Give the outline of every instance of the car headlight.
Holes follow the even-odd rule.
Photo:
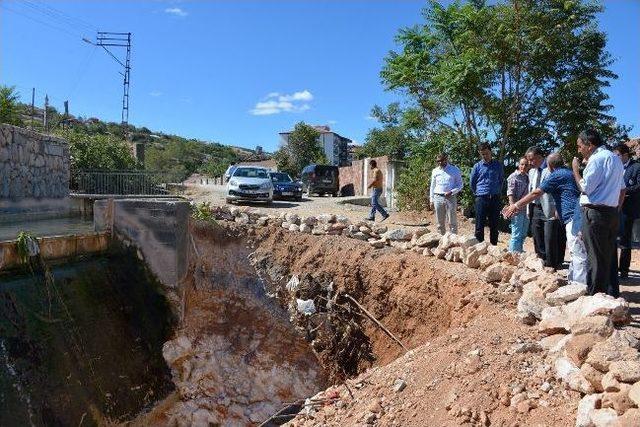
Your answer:
[[[260,188],[263,189],[270,189],[272,186],[270,182],[266,182],[262,184],[261,184]]]
[[[233,186],[237,186],[237,181],[233,180],[230,180],[229,183],[229,185]]]

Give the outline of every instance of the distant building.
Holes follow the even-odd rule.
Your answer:
[[[319,141],[323,149],[329,165],[344,166],[350,165],[348,150],[348,145],[352,143],[350,139],[342,136],[335,132],[331,131],[330,126],[313,126],[319,133],[320,131]],[[290,132],[292,131],[279,133],[281,144],[288,144]]]

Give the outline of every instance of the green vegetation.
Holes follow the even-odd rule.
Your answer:
[[[288,143],[280,147],[278,151],[274,154],[278,170],[288,173],[293,177],[297,177],[305,166],[312,163],[319,164],[323,164],[328,163],[319,141],[320,133],[314,128],[301,121],[295,125],[294,129],[289,136]]]
[[[50,132],[69,140],[73,169],[99,169],[104,170],[143,169],[166,172],[177,180],[182,180],[196,172],[212,177],[218,177],[223,175],[230,163],[251,160],[263,160],[267,158],[261,148],[257,151],[228,146],[213,142],[209,142],[151,131],[147,128],[130,125],[125,130],[119,123],[105,122],[95,118],[66,117],[52,107],[48,107],[47,114]],[[37,131],[43,131],[43,110],[36,107],[33,121],[29,117],[30,107],[19,102],[19,94],[14,87],[0,86],[0,122],[23,126],[28,125]],[[138,163],[133,156],[132,144],[143,143],[145,147],[145,164]]]
[[[210,202],[202,202],[192,206],[192,216],[194,219],[214,223],[216,222],[214,213],[213,213]]]
[[[381,120],[383,127],[369,133],[363,153],[407,154],[408,163],[399,180],[399,201],[401,206],[418,208],[425,204],[425,190],[435,154],[441,150],[448,151],[451,160],[466,174],[477,159],[477,145],[484,141],[491,143],[498,158],[513,167],[529,145],[538,144],[549,150],[572,150],[571,145],[579,131],[588,126],[596,127],[608,138],[622,138],[629,129],[615,124],[614,118],[607,114],[612,108],[604,90],[616,76],[611,70],[612,59],[606,48],[606,34],[597,28],[597,14],[602,8],[596,3],[579,0],[557,1],[550,0],[532,1],[505,0],[489,4],[483,0],[456,1],[447,6],[431,0],[423,12],[424,23],[414,27],[401,29],[396,38],[399,48],[386,57],[381,76],[388,90],[397,91],[405,96],[406,104],[402,109],[393,104],[387,111],[393,120]],[[388,142],[397,131],[404,137],[395,139],[395,145]]]
[[[0,123],[6,123],[22,127],[23,123],[21,116],[21,108],[18,101],[20,96],[13,86],[12,87],[4,86],[0,86]]]

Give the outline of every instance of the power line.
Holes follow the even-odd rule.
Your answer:
[[[22,4],[41,14],[52,18],[65,25],[67,25],[75,29],[79,26],[83,26],[88,30],[93,31],[97,30],[95,26],[79,18],[74,17],[43,3],[36,2],[29,0],[21,0]]]
[[[64,33],[76,39],[81,39],[82,35],[79,33],[73,33],[66,29],[56,26],[33,17],[27,14],[17,10],[7,7],[6,3],[2,2],[0,6],[6,10],[18,15],[22,16],[28,19],[41,24],[48,27]]]

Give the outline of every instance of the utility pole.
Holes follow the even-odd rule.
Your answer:
[[[68,126],[68,121],[67,121],[69,117],[69,102],[70,101],[66,100],[64,102],[64,111],[65,109],[64,118],[62,122],[63,126],[63,128],[69,127]]]
[[[49,101],[47,93],[45,96],[45,100],[43,118],[43,123],[44,131],[47,132],[48,132],[48,107]]]
[[[98,31],[95,44],[85,38],[83,40],[88,43],[101,47],[118,63],[124,68],[124,73],[120,72],[123,77],[123,90],[122,105],[121,122],[125,136],[127,135],[129,107],[130,66],[131,44],[131,37],[132,33],[114,32],[108,32]],[[119,59],[108,49],[110,47],[121,47],[126,48],[126,56],[124,62]]]
[[[34,120],[35,94],[35,88],[36,87],[32,88],[32,92],[31,111],[31,115],[30,113],[31,119],[31,127],[33,130],[34,124]]]

